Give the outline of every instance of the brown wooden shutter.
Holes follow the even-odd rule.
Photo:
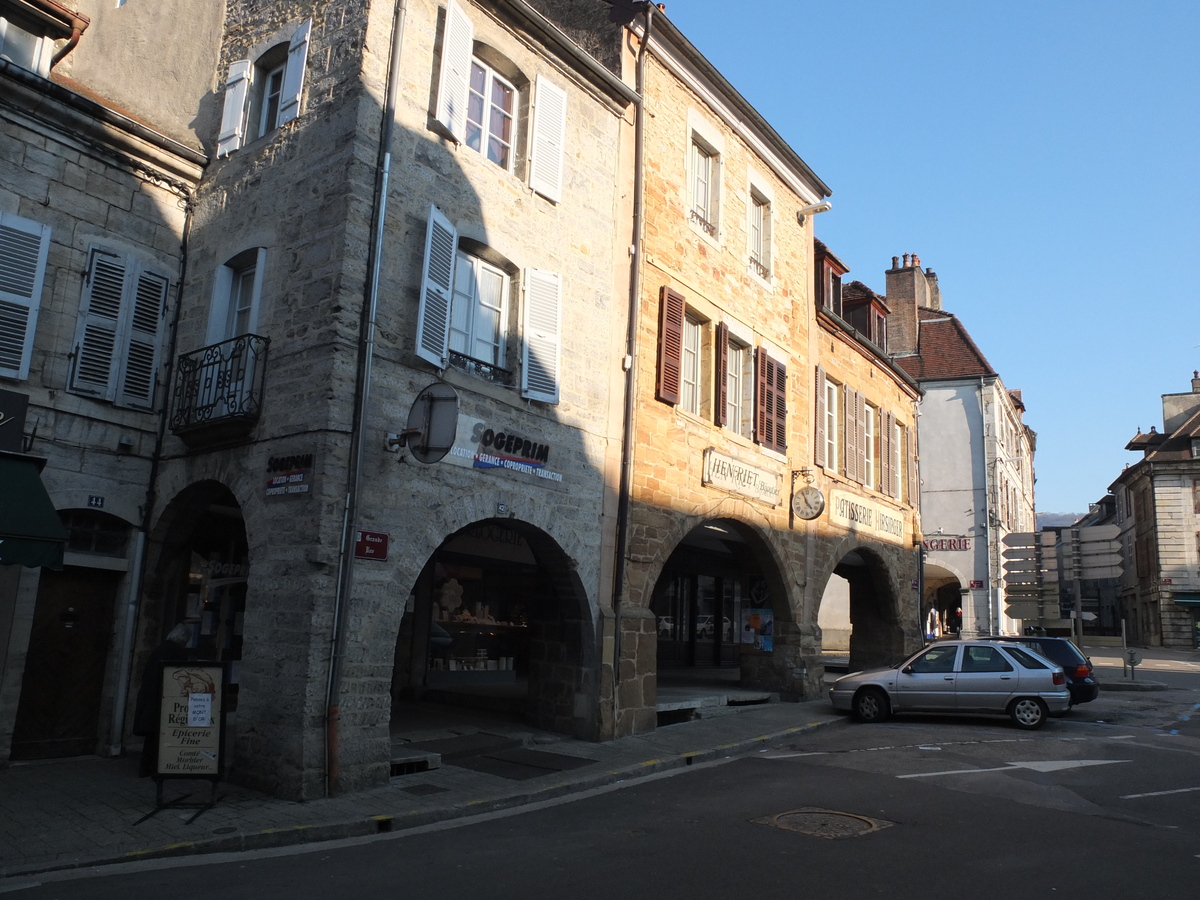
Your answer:
[[[715,400],[715,411],[714,420],[717,426],[723,427],[728,424],[727,406],[728,400],[728,365],[729,331],[728,326],[722,321],[716,328],[716,348],[715,359],[716,381],[714,394]]]
[[[814,450],[813,455],[814,465],[826,467],[825,402],[826,380],[825,372],[822,367],[816,366],[815,387],[814,420],[813,430],[814,438]]]
[[[910,506],[919,507],[919,470],[917,462],[917,430],[915,425],[908,430],[908,478],[909,494],[908,499]]]
[[[880,484],[880,491],[888,495],[892,495],[891,445],[892,441],[892,416],[890,412],[882,411],[880,418],[880,457],[879,462]]]
[[[664,285],[660,292],[660,318],[657,399],[673,405],[679,403],[681,382],[683,333],[685,309],[684,297]]]
[[[786,366],[771,358],[763,348],[758,348],[756,356],[755,421],[756,425],[755,440],[763,446],[781,453],[786,452]]]
[[[842,471],[852,480],[856,478],[857,433],[855,425],[856,393],[849,385],[843,385],[843,427],[844,439],[842,443],[843,459]]]
[[[856,432],[857,452],[857,469],[856,482],[863,485],[866,480],[866,456],[867,452],[866,413],[865,395],[857,392],[854,420]]]
[[[775,427],[774,432],[775,442],[772,448],[781,453],[785,453],[787,446],[787,384],[786,365],[780,362],[772,360],[774,367],[774,413]]]

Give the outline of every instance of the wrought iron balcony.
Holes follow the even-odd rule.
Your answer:
[[[450,365],[473,374],[490,382],[508,386],[512,386],[514,382],[513,373],[499,366],[479,360],[450,349],[448,353]]]
[[[190,444],[239,439],[247,435],[260,417],[269,340],[258,335],[246,334],[179,356],[174,392],[175,404],[171,419],[171,431]]]

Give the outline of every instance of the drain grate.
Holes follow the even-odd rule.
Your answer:
[[[427,759],[416,759],[414,760],[393,760],[390,764],[390,775],[394,777],[419,773],[424,772],[429,770],[429,764]]]
[[[806,807],[795,810],[752,820],[755,823],[826,839],[839,839],[857,837],[890,827],[895,823],[853,814],[812,807]]]
[[[401,788],[402,791],[414,796],[426,796],[446,792],[450,789],[431,784],[417,784],[405,788]]]

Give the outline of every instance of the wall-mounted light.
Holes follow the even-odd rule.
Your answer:
[[[807,216],[823,213],[832,210],[832,203],[826,199],[817,203],[806,206],[797,211],[797,220],[800,225],[804,225],[806,220]]]

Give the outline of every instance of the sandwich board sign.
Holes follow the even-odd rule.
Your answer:
[[[156,776],[160,778],[189,778],[220,779],[224,773],[224,759],[223,746],[225,685],[224,666],[220,663],[180,662],[164,664],[162,672],[162,698],[159,727],[159,746]]]

